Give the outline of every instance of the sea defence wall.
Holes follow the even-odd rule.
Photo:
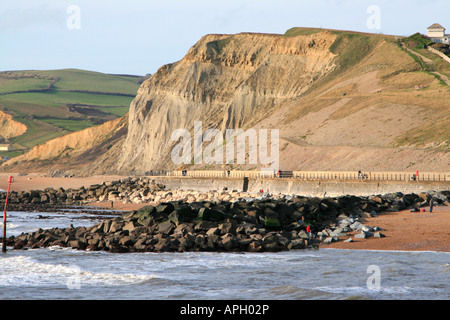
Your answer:
[[[416,193],[416,194],[433,190],[437,191],[450,190],[450,181],[385,181],[363,180],[303,180],[287,178],[233,178],[229,177],[225,178],[175,177],[149,177],[153,183],[165,185],[167,189],[178,190],[194,190],[204,192],[214,190],[221,191],[225,189],[230,190],[244,191],[255,193],[263,191],[273,194],[292,194],[313,197],[333,197],[345,195],[365,196],[397,192],[408,193]]]

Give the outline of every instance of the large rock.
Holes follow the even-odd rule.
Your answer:
[[[180,223],[187,222],[191,222],[194,217],[195,219],[196,215],[189,206],[184,206],[182,207],[175,208],[175,210],[169,214],[168,218],[177,225]]]
[[[164,221],[166,222],[159,223],[158,226],[158,232],[166,235],[170,234],[175,229],[175,225],[170,221]]]

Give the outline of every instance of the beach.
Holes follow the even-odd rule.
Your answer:
[[[431,251],[450,252],[450,207],[446,206],[433,207],[433,212],[429,213],[429,208],[424,208],[426,212],[411,212],[407,210],[396,212],[386,212],[374,217],[366,218],[362,221],[365,225],[382,228],[385,238],[377,238],[371,237],[364,239],[356,239],[352,236],[353,242],[343,242],[347,237],[341,237],[340,241],[320,245],[324,248],[347,249],[380,250],[423,251]],[[22,176],[15,174],[0,173],[0,189],[7,190],[7,179],[9,175],[14,175],[14,182],[11,187],[13,191],[40,190],[51,187],[56,189],[61,187],[65,189],[85,187],[96,184],[100,184],[106,181],[120,180],[127,177],[119,176],[101,176],[65,178],[61,177],[46,177],[40,174],[31,174]],[[140,204],[105,201],[103,202],[89,203],[89,205],[128,211],[138,209],[149,204],[145,203]]]
[[[392,299],[428,299],[433,300],[448,299],[449,245],[449,221],[450,207],[434,207],[433,212],[413,213],[409,211],[382,213],[377,216],[359,220],[366,226],[379,227],[384,238],[369,237],[365,239],[353,238],[353,242],[345,243],[342,236],[338,242],[311,247],[272,252],[253,252],[245,251],[225,252],[189,251],[179,252],[161,251],[156,254],[152,252],[128,251],[124,253],[94,249],[80,250],[71,243],[82,236],[71,241],[69,246],[51,245],[9,250],[0,257],[0,299],[122,299],[217,300],[254,299],[293,300],[324,299],[328,300],[359,299],[381,300]],[[67,231],[67,227],[76,233],[102,224],[104,230],[108,220],[102,216],[112,211],[79,214],[69,208],[64,214],[59,211],[32,212],[19,210],[8,212],[9,234],[20,238],[22,233],[40,235],[51,229],[57,237],[56,229]],[[79,178],[51,178],[36,175],[32,176],[17,176],[11,190],[39,190],[47,188],[77,188],[125,178],[120,176]],[[149,204],[125,204],[115,200],[113,209],[132,210]],[[86,203],[88,211],[93,206],[111,208],[111,201]],[[7,175],[0,177],[0,189],[7,189]],[[233,242],[224,242],[231,237],[215,235],[224,246]],[[174,237],[170,235],[160,239],[155,247]],[[131,240],[125,235],[118,240],[125,244]],[[127,216],[115,211],[119,219]],[[107,234],[105,230],[101,239],[107,240]],[[224,223],[220,228],[209,228],[222,230],[227,227]],[[119,231],[132,226],[129,222]],[[161,225],[168,225],[164,221],[158,225],[158,233]],[[94,241],[95,232],[88,241]],[[112,222],[108,229],[111,235]]]
[[[380,232],[386,236],[383,238],[370,237],[365,239],[356,239],[352,236],[353,242],[342,242],[348,237],[342,237],[341,241],[320,245],[325,248],[348,249],[383,250],[422,251],[433,251],[450,252],[450,207],[444,206],[439,207],[433,207],[433,212],[429,213],[429,208],[425,208],[426,212],[410,212],[410,210],[406,210],[398,212],[390,212],[382,213],[375,217],[365,218],[363,223],[366,225],[379,227],[385,230]]]

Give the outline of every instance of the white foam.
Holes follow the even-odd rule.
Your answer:
[[[406,253],[410,254],[419,253],[427,253],[446,254],[450,254],[450,252],[437,251],[425,250],[413,250],[415,251],[407,250],[394,250],[374,249],[354,249],[334,248],[323,248],[320,250],[325,251],[336,251],[363,252],[370,252],[391,253]]]
[[[7,229],[8,231],[8,229],[12,229],[19,228],[20,226],[20,225],[15,223],[11,223],[7,221],[6,225]],[[3,226],[3,222],[0,222],[0,228],[4,227]]]
[[[98,273],[86,271],[75,265],[50,264],[37,262],[31,258],[23,256],[4,258],[0,259],[0,269],[2,272],[0,275],[0,286],[29,286],[34,287],[62,285],[63,286],[77,285],[78,287],[89,286],[117,286],[135,284],[146,282],[157,277],[153,275],[119,274],[111,273]]]
[[[370,289],[366,287],[362,286],[337,287],[322,286],[314,288],[315,289],[329,293],[335,294],[356,295],[378,294],[399,295],[406,295],[411,293],[414,289],[410,287],[406,286],[393,286],[385,287],[381,286],[379,290],[375,289]]]

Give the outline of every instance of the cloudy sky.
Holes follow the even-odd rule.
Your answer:
[[[109,73],[142,75],[155,72],[162,65],[180,60],[192,45],[205,34],[216,33],[230,34],[244,32],[283,33],[291,27],[316,27],[398,35],[410,35],[417,32],[426,33],[426,28],[436,22],[450,28],[450,0],[280,0],[276,1],[262,0],[228,0],[224,1],[204,0],[168,0],[164,1],[140,0],[0,0],[0,71],[15,70],[76,68]]]

